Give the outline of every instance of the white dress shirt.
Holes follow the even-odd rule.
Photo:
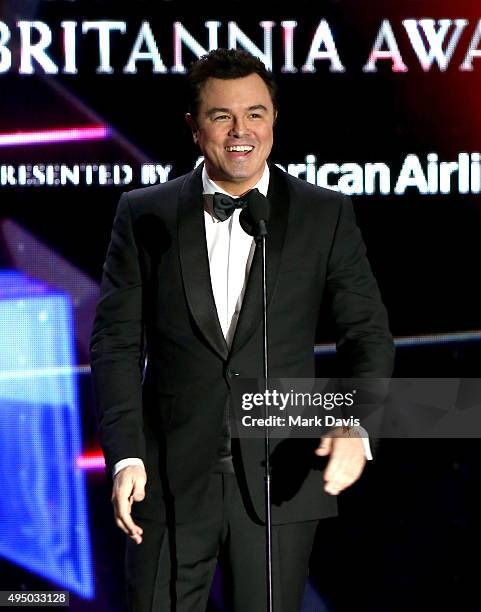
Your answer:
[[[210,210],[205,210],[204,215],[207,247],[212,288],[219,321],[227,344],[230,349],[240,312],[250,269],[255,249],[255,242],[253,237],[248,235],[242,228],[239,220],[241,209],[236,209],[228,219],[222,222],[217,219]],[[231,195],[214,183],[208,176],[204,166],[202,175],[204,194],[213,194],[217,192]],[[255,186],[263,195],[267,196],[269,180],[269,169],[266,163],[263,175]]]
[[[243,230],[238,219],[242,209],[236,209],[228,219],[222,222],[215,218],[211,210],[204,210],[205,231],[212,289],[220,325],[228,346],[230,349],[239,316],[249,273],[255,249],[254,239]],[[203,190],[204,194],[213,194],[219,192],[235,197],[224,190],[209,178],[204,164],[202,174]],[[270,172],[266,162],[263,175],[253,188],[257,188],[262,195],[267,196]],[[126,458],[116,463],[113,470],[113,477],[124,467],[132,465],[143,465],[141,458]],[[357,428],[361,434],[367,460],[372,458],[367,432],[361,428]]]

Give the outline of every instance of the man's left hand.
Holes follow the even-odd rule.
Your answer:
[[[319,456],[330,456],[327,466],[324,472],[324,489],[328,494],[336,495],[354,483],[360,476],[364,468],[366,461],[364,446],[359,433],[355,430],[341,429],[337,428],[322,438],[321,439],[321,444],[314,452]]]

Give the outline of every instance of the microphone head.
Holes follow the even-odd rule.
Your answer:
[[[264,195],[260,193],[258,189],[253,189],[249,195],[248,203],[248,207],[250,211],[251,216],[254,222],[258,224],[262,220],[267,223],[269,221],[270,211],[270,203],[268,199]]]
[[[242,228],[248,235],[255,236],[259,235],[259,224],[262,220],[266,225],[270,215],[270,203],[268,199],[260,193],[258,189],[253,189],[248,195],[248,201],[247,205],[241,212],[239,220]]]

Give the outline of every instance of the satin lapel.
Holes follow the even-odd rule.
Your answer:
[[[271,205],[270,220],[268,226],[268,235],[266,240],[267,303],[268,307],[275,286],[288,222],[289,202],[288,187],[285,173],[273,164],[269,164],[270,174],[269,187],[267,196]],[[257,328],[262,322],[262,296],[261,292],[262,272],[262,258],[261,247],[257,246],[252,262],[242,306],[232,344],[232,352],[239,350],[252,335]]]
[[[185,292],[188,306],[195,321],[202,334],[214,350],[225,360],[228,356],[228,348],[218,319],[216,306],[212,290],[206,241],[202,189],[202,164],[185,179],[179,195],[178,212],[178,226],[179,254]]]

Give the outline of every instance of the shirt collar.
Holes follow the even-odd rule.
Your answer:
[[[235,198],[240,196],[235,196],[227,192],[215,183],[208,175],[204,164],[202,171],[203,193],[206,194],[213,194],[216,192],[220,192],[228,195]],[[264,196],[267,196],[270,175],[269,168],[267,163],[265,163],[264,171],[261,177],[257,183],[251,189],[257,188]]]

